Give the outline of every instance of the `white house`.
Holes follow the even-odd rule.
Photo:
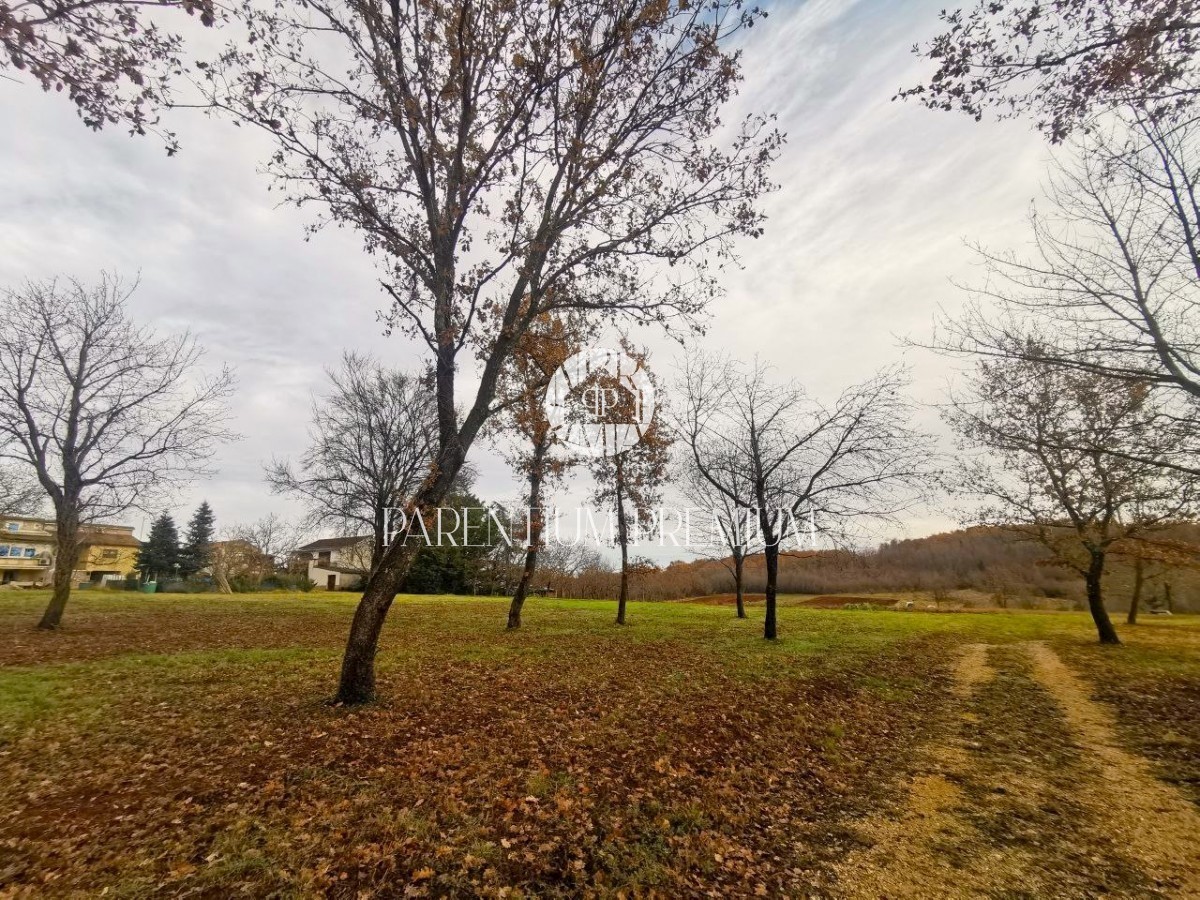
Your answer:
[[[331,590],[350,590],[359,588],[369,571],[373,539],[371,535],[359,536],[324,538],[306,544],[295,551],[297,556],[308,561],[308,577],[320,588]]]

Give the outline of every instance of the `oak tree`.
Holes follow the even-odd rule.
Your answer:
[[[1014,359],[1165,388],[1158,398],[1164,412],[1190,427],[1172,429],[1179,441],[1174,452],[1155,455],[1157,464],[1200,472],[1200,289],[1200,133],[1194,123],[1170,124],[1129,109],[1121,123],[1078,139],[1074,154],[1055,166],[1044,203],[1031,216],[1032,251],[1025,254],[976,248],[988,274],[981,286],[970,288],[970,301],[961,315],[943,316],[932,345],[945,352],[996,359]],[[1146,460],[1135,444],[1110,448]]]
[[[901,91],[899,97],[915,97],[929,108],[962,111],[979,120],[987,110],[996,110],[1002,116],[1033,115],[1039,128],[1056,143],[1103,112],[1133,102],[1160,116],[1188,112],[1200,94],[1200,72],[1195,55],[1200,48],[1200,5],[1192,0],[1142,0],[1132,3],[1121,0],[979,0],[974,6],[942,11],[943,33],[913,51],[937,63],[937,70],[925,83]]]
[[[120,123],[139,135],[158,128],[160,110],[171,102],[173,80],[182,77],[184,37],[167,27],[170,14],[182,11],[206,27],[216,23],[219,9],[214,0],[0,0],[0,76],[6,69],[26,73],[46,91],[65,92],[86,125],[95,130]],[[162,132],[170,154],[178,148],[172,133]]]
[[[380,269],[382,285],[392,303],[390,323],[426,342],[432,357],[438,415],[437,459],[410,505],[409,526],[437,509],[494,408],[498,381],[522,335],[541,314],[581,311],[598,320],[691,321],[717,290],[712,264],[732,259],[734,239],[761,233],[757,198],[771,186],[765,174],[782,140],[764,116],[727,124],[720,114],[738,84],[740,52],[731,46],[762,14],[735,0],[606,3],[601,0],[427,0],[381,3],[308,0],[301,4],[239,7],[248,35],[207,67],[210,103],[242,124],[262,130],[276,143],[269,167],[288,200],[316,215],[314,228],[326,223],[356,229]],[[358,704],[374,697],[374,658],[381,628],[414,553],[409,541],[394,540],[369,581],[352,623],[337,697]],[[461,397],[459,375],[473,360],[478,370],[471,396]]]
[[[526,331],[518,345],[498,391],[501,412],[493,421],[496,430],[513,436],[515,443],[506,453],[509,463],[526,482],[524,532],[526,547],[521,574],[514,591],[508,614],[507,628],[514,629],[521,626],[521,613],[537,568],[539,555],[544,545],[545,504],[550,491],[569,471],[572,461],[566,454],[555,452],[555,432],[546,410],[546,391],[555,372],[581,348],[582,325],[562,316],[545,316]]]
[[[591,467],[597,486],[594,496],[598,506],[611,506],[616,528],[615,541],[620,553],[618,605],[616,624],[625,625],[631,577],[645,570],[647,562],[639,558],[631,560],[629,551],[631,544],[638,545],[643,535],[653,540],[652,522],[662,498],[664,485],[670,466],[670,451],[672,439],[661,418],[655,418],[644,430],[637,443],[625,450],[595,458]]]
[[[1084,580],[1088,604],[1101,643],[1120,643],[1104,604],[1103,579],[1110,553],[1122,542],[1127,544],[1163,525],[1191,514],[1200,495],[1200,476],[1162,467],[1157,460],[1173,452],[1177,431],[1149,385],[1021,359],[980,360],[971,379],[952,397],[945,414],[965,453],[948,479],[952,490],[979,503],[970,514],[973,523],[1000,527],[1043,545]]]

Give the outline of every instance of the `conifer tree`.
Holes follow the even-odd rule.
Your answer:
[[[186,540],[180,551],[181,573],[189,577],[211,564],[211,546],[213,537],[215,517],[207,501],[202,501],[189,522]]]
[[[177,526],[169,513],[163,512],[152,524],[149,538],[139,552],[137,566],[145,581],[157,580],[164,576],[174,574],[176,564],[182,564]]]

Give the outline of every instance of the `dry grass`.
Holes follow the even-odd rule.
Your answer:
[[[783,608],[781,641],[762,642],[757,615],[739,623],[725,607],[634,603],[627,629],[613,626],[611,603],[534,600],[521,633],[505,634],[502,600],[402,597],[393,611],[379,655],[381,702],[356,712],[327,706],[352,605],[349,597],[252,598],[88,596],[72,602],[64,632],[46,635],[32,630],[41,597],[0,597],[0,896],[230,896],[567,895],[825,894],[837,890],[833,865],[858,844],[851,823],[901,791],[914,749],[945,725],[953,649],[963,642],[1050,639],[1069,659],[1090,663],[1087,623],[1079,616],[1042,614],[943,617]],[[1200,630],[1179,620],[1143,631],[1169,648]],[[1138,649],[1117,673],[1132,685],[1147,672]],[[1179,675],[1195,687],[1196,671]]]

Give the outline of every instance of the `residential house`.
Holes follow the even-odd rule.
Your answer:
[[[53,520],[20,516],[0,517],[4,529],[0,533],[0,583],[14,583],[20,585],[48,585],[52,582],[56,549],[56,526]],[[122,581],[135,571],[137,552],[142,543],[134,536],[134,527],[104,523],[84,526],[81,531],[82,548],[74,576],[75,583],[102,584],[109,581]]]
[[[307,563],[308,577],[320,588],[331,590],[358,589],[370,571],[370,561],[373,544],[373,536],[357,536],[326,538],[311,542],[297,549],[294,555]]]

